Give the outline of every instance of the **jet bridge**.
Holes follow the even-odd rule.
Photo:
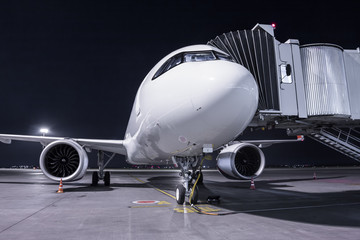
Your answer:
[[[241,30],[225,33],[209,41],[208,44],[216,47],[228,53],[240,64],[247,68],[253,75],[259,87],[259,99],[258,110],[249,127],[256,128],[278,128],[287,129],[288,135],[304,134],[360,162],[360,137],[355,128],[360,128],[360,49],[348,50],[333,44],[321,43],[301,45],[298,39],[290,39],[283,43],[275,39],[273,26],[269,25],[257,24],[252,30]]]

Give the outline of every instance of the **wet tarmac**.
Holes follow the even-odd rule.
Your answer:
[[[175,186],[181,181],[177,171],[111,171],[111,187],[100,186],[90,186],[91,172],[78,182],[64,183],[64,193],[56,193],[59,184],[47,179],[39,170],[0,170],[0,239],[154,239],[332,239],[360,239],[360,168],[320,168],[318,169],[265,169],[264,173],[255,182],[255,190],[250,190],[250,181],[238,181],[228,180],[215,171],[204,171],[204,184],[199,186],[200,192],[200,200],[197,206],[201,213],[188,205],[178,205],[174,199]],[[220,203],[208,204],[208,196],[220,196]]]

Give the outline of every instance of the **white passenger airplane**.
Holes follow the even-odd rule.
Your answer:
[[[44,174],[49,178],[56,181],[72,181],[82,179],[88,167],[88,158],[86,152],[92,149],[99,151],[98,158],[99,172],[94,172],[92,182],[97,185],[99,179],[104,180],[106,186],[110,184],[110,173],[103,170],[115,154],[127,155],[127,162],[134,164],[164,164],[170,160],[180,166],[184,184],[179,184],[176,188],[176,199],[179,204],[183,204],[186,196],[189,197],[192,190],[194,179],[201,173],[199,168],[202,156],[207,152],[211,152],[215,149],[223,148],[217,158],[217,166],[221,173],[226,177],[234,179],[250,179],[259,176],[264,169],[265,161],[264,155],[258,146],[299,140],[281,140],[232,142],[248,125],[256,112],[258,103],[258,88],[254,78],[247,69],[233,61],[231,57],[224,52],[214,47],[206,45],[195,45],[176,50],[165,57],[148,73],[138,90],[133,107],[124,140],[105,140],[0,134],[0,141],[9,144],[13,140],[40,142],[44,147],[40,157],[40,167]],[[104,165],[104,151],[114,153]],[[196,203],[198,192],[196,186],[190,202]]]

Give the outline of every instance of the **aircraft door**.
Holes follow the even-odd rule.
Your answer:
[[[292,42],[292,40],[288,40],[287,42],[279,45],[279,54],[278,69],[278,73],[280,84],[280,103],[282,115],[291,116],[298,116],[303,118],[307,118],[306,105],[304,91],[303,77],[302,72],[300,54],[298,42]]]

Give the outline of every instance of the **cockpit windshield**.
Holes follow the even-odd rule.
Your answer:
[[[230,62],[235,62],[233,58],[229,55],[227,55],[223,53],[218,52],[214,52],[217,58],[217,59],[221,60],[232,61]]]
[[[210,52],[194,52],[184,53],[183,58],[184,58],[184,62],[196,62],[205,61],[216,60],[216,58],[212,51],[208,51]]]
[[[165,62],[158,70],[154,75],[152,79],[153,80],[155,79],[166,72],[174,67],[187,62],[201,62],[205,61],[222,60],[228,61],[235,62],[231,56],[226,54],[214,51],[200,51],[198,52],[186,52],[180,53],[172,57]]]

